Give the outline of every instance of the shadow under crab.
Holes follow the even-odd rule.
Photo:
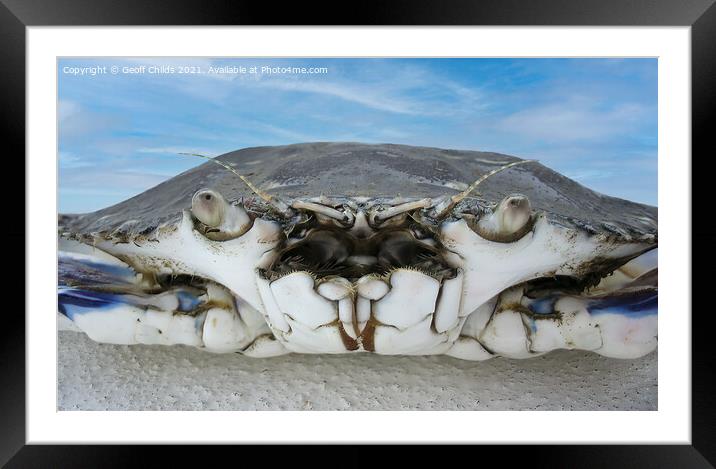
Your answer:
[[[542,165],[502,154],[392,145],[368,145],[353,143],[313,143],[274,147],[251,148],[225,154],[126,201],[91,214],[60,216],[59,311],[95,341],[126,344],[186,344],[217,352],[239,352],[256,357],[292,352],[315,353],[446,354],[475,361],[499,355],[526,359],[558,348],[591,350],[612,357],[634,358],[652,351],[657,345],[657,208],[596,193]]]

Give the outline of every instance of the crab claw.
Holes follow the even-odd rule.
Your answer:
[[[526,196],[519,194],[513,194],[504,198],[497,206],[492,214],[478,220],[474,226],[475,231],[482,237],[491,241],[502,242],[513,242],[525,235],[530,226],[531,214],[531,206],[529,200]]]
[[[187,345],[218,353],[239,352],[253,356],[272,356],[287,353],[281,344],[274,340],[261,314],[243,300],[217,284],[204,280],[193,283],[179,280],[175,286],[166,280],[150,282],[122,261],[99,250],[94,254],[86,252],[60,251],[58,258],[58,321],[60,329],[80,330],[96,342],[127,345],[136,344]],[[70,249],[75,248],[71,244],[63,247]]]
[[[191,211],[194,217],[209,228],[204,234],[210,239],[215,240],[221,240],[232,239],[240,236],[246,232],[251,224],[251,220],[245,210],[241,206],[229,204],[219,192],[209,189],[203,189],[196,192],[192,198],[192,204]]]
[[[580,292],[540,287],[538,283],[512,287],[483,305],[470,315],[456,343],[447,353],[458,358],[474,360],[484,360],[497,355],[512,358],[528,358],[557,349],[573,349],[590,350],[607,357],[632,359],[647,355],[658,346],[658,284],[657,251],[653,250],[631,261],[588,291]]]

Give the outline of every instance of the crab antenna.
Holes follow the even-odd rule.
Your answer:
[[[377,221],[381,222],[396,215],[409,211],[421,208],[429,208],[432,202],[430,198],[426,198],[417,201],[404,203],[399,205],[393,206],[389,208],[377,213],[375,217]]]
[[[485,174],[474,182],[464,191],[451,197],[444,203],[439,205],[444,205],[444,207],[436,206],[437,215],[434,218],[441,219],[447,215],[451,211],[453,207],[465,198],[480,184],[490,177],[502,171],[515,166],[528,163],[537,162],[537,160],[520,160],[505,165],[495,169]]]
[[[208,156],[195,153],[189,153],[179,152],[180,155],[201,157],[221,166],[230,171],[244,182],[249,188],[253,192],[263,200],[281,213],[285,214],[289,212],[289,207],[285,203],[263,191],[257,187],[247,178],[239,173],[230,166],[214,158]]]

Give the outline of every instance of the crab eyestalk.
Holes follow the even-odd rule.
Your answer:
[[[531,227],[531,206],[529,200],[526,196],[519,194],[513,194],[504,198],[497,206],[492,214],[478,220],[474,223],[473,228],[480,236],[491,241],[500,242],[513,242],[525,235]]]
[[[194,217],[205,226],[204,235],[208,238],[214,240],[224,240],[236,238],[244,234],[251,227],[251,220],[246,211],[241,206],[229,204],[219,192],[209,189],[203,189],[196,192],[193,197],[191,211]]]

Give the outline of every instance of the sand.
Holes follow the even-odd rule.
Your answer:
[[[128,346],[97,344],[80,332],[60,331],[58,343],[58,410],[526,410],[657,410],[657,351],[636,360],[609,359],[590,352],[560,350],[533,359],[521,360],[498,358],[483,362],[469,362],[445,356],[412,357],[365,354],[343,355],[291,355],[260,359],[234,354],[219,355],[184,346]]]

